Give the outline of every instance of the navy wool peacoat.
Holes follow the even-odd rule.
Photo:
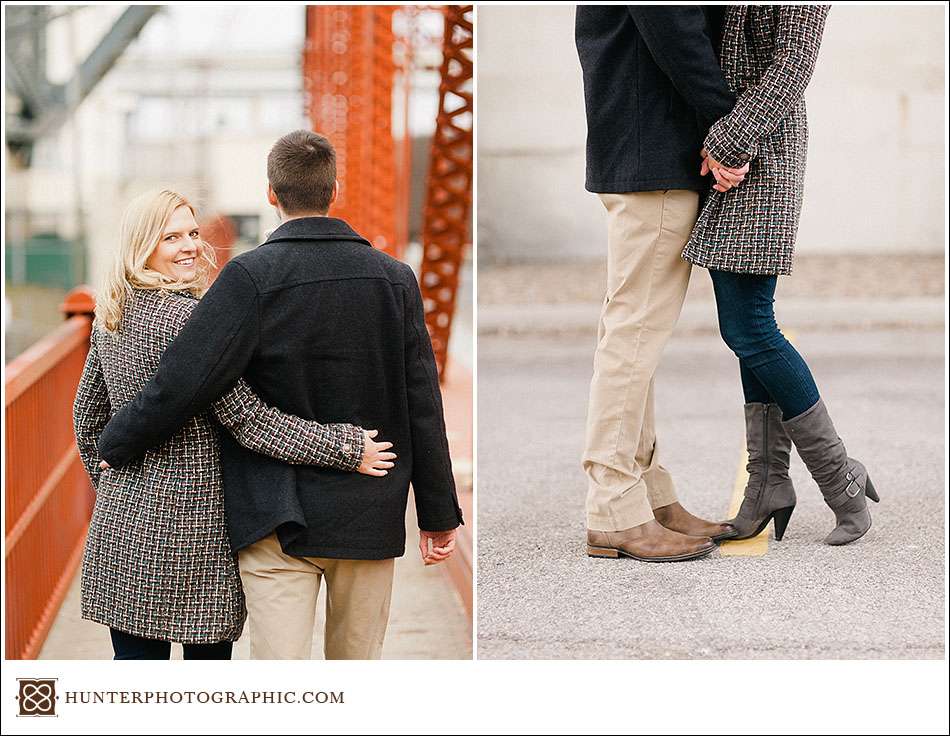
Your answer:
[[[609,193],[686,189],[702,192],[710,189],[710,179],[700,176],[702,142],[711,124],[731,112],[736,98],[726,83],[715,52],[722,19],[722,8],[697,6],[669,6],[579,5],[576,10],[575,41],[582,69],[587,122],[586,162],[586,187],[590,192]]]

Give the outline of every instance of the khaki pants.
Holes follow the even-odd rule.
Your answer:
[[[689,280],[691,265],[680,257],[698,214],[698,193],[685,190],[660,191],[599,195],[608,212],[608,281],[605,301],[601,314],[590,394],[583,466],[588,478],[587,512],[589,529],[619,531],[653,520],[653,509],[676,502],[675,488],[670,474],[658,461],[654,420],[653,378],[663,350],[680,315]]]
[[[324,651],[326,659],[379,659],[388,622],[395,560],[352,560],[291,556],[284,553],[274,533],[239,552],[239,563],[247,604],[252,659],[310,659],[317,600],[322,578],[327,582],[326,624],[324,635]]]

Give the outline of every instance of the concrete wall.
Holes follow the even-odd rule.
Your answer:
[[[810,142],[804,211],[799,237],[799,252],[936,252],[944,249],[945,155],[944,7],[933,6],[835,6],[829,17],[818,65],[806,97],[810,119]],[[480,6],[478,10],[478,239],[480,262],[585,258],[603,253],[604,215],[597,198],[583,190],[585,124],[581,76],[573,39],[574,6]]]

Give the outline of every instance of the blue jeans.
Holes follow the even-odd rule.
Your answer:
[[[807,364],[778,328],[774,315],[773,306],[777,277],[773,275],[753,275],[710,270],[716,298],[720,332],[724,341],[739,359],[741,379],[746,403],[776,403],[781,408],[784,420],[788,420],[804,412],[819,400],[819,392]]]
[[[165,660],[170,659],[171,643],[167,641],[148,639],[110,628],[111,636],[116,660]],[[205,644],[183,644],[183,659],[188,660],[227,660],[231,659],[232,647],[232,642],[227,641]]]

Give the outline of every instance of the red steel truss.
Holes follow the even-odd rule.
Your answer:
[[[397,6],[319,6],[306,7],[306,39],[303,57],[303,67],[308,113],[313,129],[329,139],[337,151],[340,194],[330,214],[344,219],[379,248],[395,256],[400,255],[404,243],[398,242],[395,212],[396,194],[395,147],[392,132],[392,103],[394,74],[392,17]]]
[[[441,12],[444,19],[438,112],[427,179],[422,232],[423,257],[420,278],[428,325],[440,373],[444,368],[461,263],[469,240],[473,160],[472,132],[473,116],[473,6],[364,6],[308,6],[306,10],[306,37],[303,64],[308,115],[313,129],[327,137],[337,150],[340,195],[330,214],[345,219],[376,246],[400,258],[408,236],[408,197],[410,176],[408,130],[397,145],[392,126],[395,84],[409,84],[415,56],[413,46],[426,41],[412,33],[397,38],[392,29],[396,12],[410,18],[423,12]],[[401,91],[408,104],[408,86]]]
[[[444,368],[462,261],[469,238],[473,167],[473,6],[445,6],[445,30],[441,70],[440,101],[435,133],[433,137],[427,187],[422,238],[424,251],[420,279],[429,330],[440,374]]]

